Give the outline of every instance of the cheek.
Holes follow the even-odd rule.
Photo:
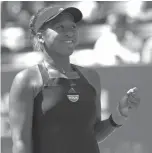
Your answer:
[[[51,29],[48,29],[45,36],[44,35],[44,39],[47,44],[51,44],[57,39],[58,35],[59,34]]]
[[[76,43],[74,44],[78,45],[79,41],[79,33],[78,32],[75,34],[76,38]]]

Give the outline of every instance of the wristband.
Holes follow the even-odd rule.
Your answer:
[[[112,126],[115,127],[121,127],[123,125],[119,125],[115,123],[112,117],[112,113],[109,118],[109,120]]]

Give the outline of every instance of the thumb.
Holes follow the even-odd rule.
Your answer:
[[[128,95],[125,95],[120,101],[120,107],[127,107],[128,105],[127,101],[128,103]]]

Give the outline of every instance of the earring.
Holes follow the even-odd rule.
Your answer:
[[[37,34],[38,38],[38,39],[40,43],[44,43],[44,41],[43,37],[41,33],[39,33]]]
[[[40,44],[41,43],[44,43],[44,40],[43,39],[39,39]]]

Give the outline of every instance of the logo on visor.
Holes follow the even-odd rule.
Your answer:
[[[59,10],[60,12],[64,10],[65,9],[61,8]]]

